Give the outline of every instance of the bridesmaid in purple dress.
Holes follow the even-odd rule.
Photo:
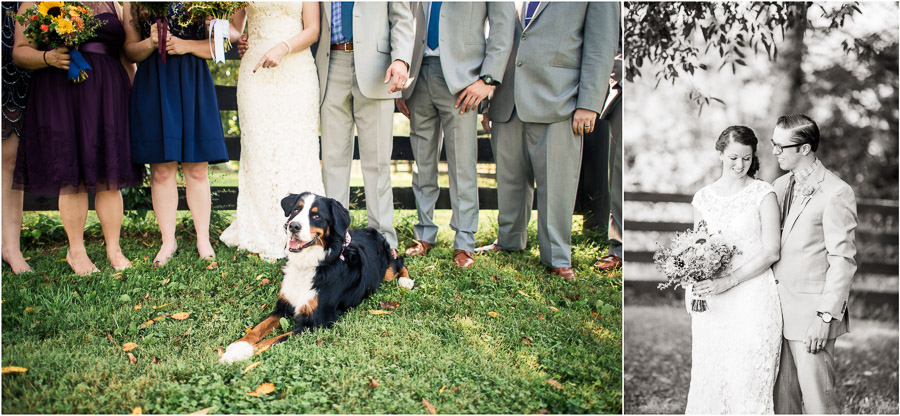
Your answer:
[[[83,275],[98,271],[85,249],[83,233],[88,211],[88,193],[96,193],[95,205],[104,235],[108,260],[117,271],[131,266],[129,259],[120,251],[119,238],[123,215],[121,189],[139,185],[142,181],[142,168],[131,161],[129,130],[129,107],[130,81],[127,67],[135,65],[124,60],[122,50],[125,34],[123,26],[120,22],[121,8],[116,2],[87,2],[96,17],[107,22],[96,30],[96,38],[80,46],[79,50],[93,69],[87,71],[88,79],[77,85],[67,79],[69,56],[67,49],[45,50],[25,37],[22,26],[17,24],[13,60],[19,66],[33,71],[25,114],[26,131],[18,150],[13,187],[30,192],[59,196],[59,212],[70,243],[66,257],[70,267],[78,274]],[[18,12],[23,13],[33,3],[23,3]]]

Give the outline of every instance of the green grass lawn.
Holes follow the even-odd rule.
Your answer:
[[[690,380],[691,352],[691,336],[690,319],[683,306],[664,301],[656,306],[627,306],[624,311],[625,339],[625,414],[677,414],[684,413]],[[898,330],[896,321],[853,320],[850,333],[838,338],[835,349],[837,390],[844,414],[898,414]]]
[[[426,257],[406,259],[417,288],[407,292],[391,282],[357,308],[341,317],[332,328],[298,335],[245,362],[230,366],[219,364],[217,350],[234,341],[271,311],[280,283],[280,265],[266,264],[257,258],[216,243],[218,269],[197,258],[189,220],[182,219],[178,228],[180,250],[167,267],[150,266],[160,241],[154,222],[126,225],[123,248],[135,267],[116,274],[107,263],[93,212],[88,226],[89,253],[102,272],[84,278],[72,274],[64,260],[65,246],[59,230],[26,239],[26,256],[36,271],[15,277],[4,264],[2,279],[2,365],[25,367],[27,372],[2,375],[2,413],[128,413],[138,406],[145,413],[188,413],[212,407],[211,413],[426,413],[425,399],[441,413],[620,413],[622,382],[621,271],[608,276],[593,269],[593,262],[607,250],[603,235],[582,230],[580,217],[574,217],[573,260],[580,278],[572,284],[548,275],[539,262],[534,223],[530,227],[529,246],[524,252],[481,255],[474,269],[461,270],[452,265],[452,231],[443,226],[439,246]],[[399,210],[395,220],[403,249],[411,243],[415,213]],[[478,243],[488,243],[496,237],[496,212],[482,212]],[[45,229],[54,219],[46,216],[40,226],[38,214],[27,214],[26,225]],[[246,394],[264,383],[274,383],[274,392],[256,398]],[[400,304],[389,316],[369,313],[390,300]],[[354,227],[365,226],[365,212],[353,211]],[[137,344],[131,361],[121,347],[128,342]],[[227,225],[227,216],[214,222],[214,237]],[[182,321],[170,317],[179,311],[191,314]],[[446,225],[450,213],[441,211],[438,221]],[[142,323],[164,316],[148,326]]]

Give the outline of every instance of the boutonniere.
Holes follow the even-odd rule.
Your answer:
[[[804,187],[801,191],[802,196],[807,198],[809,197],[813,194],[815,190],[811,187]]]

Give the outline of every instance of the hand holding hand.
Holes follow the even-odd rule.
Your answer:
[[[410,111],[405,100],[403,98],[399,98],[395,100],[395,103],[399,111],[409,119],[410,117]]]
[[[248,36],[249,35],[245,33],[240,36],[237,40],[237,51],[240,57],[244,57],[243,56],[249,48]]]
[[[828,341],[828,337],[830,325],[829,323],[825,323],[821,318],[817,317],[815,319],[808,328],[806,336],[806,340],[807,352],[811,354],[815,354],[823,350]]]
[[[714,279],[704,280],[694,284],[693,289],[693,293],[698,296],[703,296],[719,294],[724,292],[736,285],[731,276]]]
[[[577,135],[583,135],[592,132],[594,129],[597,117],[597,113],[593,111],[579,108],[575,112],[573,118],[573,132]]]
[[[491,99],[495,88],[496,87],[485,84],[483,80],[479,79],[470,85],[460,93],[455,105],[455,108],[460,108],[460,114],[464,114],[471,110],[475,110],[483,99]]]
[[[44,57],[45,61],[49,66],[65,70],[69,70],[70,57],[68,49],[64,47],[59,48],[55,49],[45,52]]]
[[[155,49],[159,46],[159,35],[157,26],[156,22],[150,25],[150,35],[149,37],[152,48]],[[167,42],[171,37],[170,32],[167,32]]]
[[[486,133],[490,134],[491,132],[491,121],[489,116],[487,113],[483,114],[482,115],[482,120],[481,122],[482,126]]]
[[[404,89],[408,80],[408,70],[405,63],[399,60],[395,60],[390,66],[386,72],[384,84],[392,83],[388,91],[390,93],[392,93]]]
[[[259,61],[253,70],[254,74],[260,67],[267,68],[272,68],[277,67],[282,59],[289,51],[288,46],[284,43],[279,43],[270,49]]]

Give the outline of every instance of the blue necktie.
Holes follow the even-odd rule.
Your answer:
[[[540,1],[532,1],[527,4],[525,19],[524,20],[526,28],[532,19],[535,12],[540,3]]]
[[[344,37],[348,42],[352,40],[353,36],[353,23],[352,18],[353,8],[354,2],[350,1],[341,1],[342,27],[342,33]]]
[[[433,50],[437,48],[439,43],[439,18],[442,1],[436,1],[431,3],[430,16],[428,26],[427,43],[428,47]]]

